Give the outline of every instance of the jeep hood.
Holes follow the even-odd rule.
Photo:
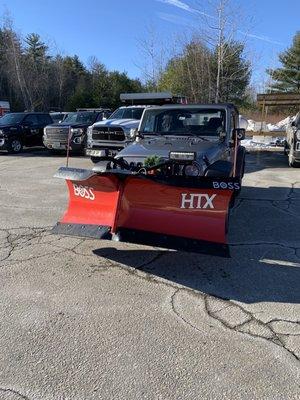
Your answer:
[[[213,160],[220,151],[220,147],[224,145],[218,141],[208,141],[196,138],[197,137],[178,136],[174,137],[169,136],[169,137],[146,138],[139,141],[136,141],[123,149],[122,151],[118,153],[117,158],[123,157],[125,159],[139,159],[141,162],[148,157],[155,155],[168,160],[170,151],[189,152],[196,152],[196,157],[199,161],[205,155],[209,160]]]

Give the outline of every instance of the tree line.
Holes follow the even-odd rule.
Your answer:
[[[10,100],[12,110],[16,111],[31,110],[39,111],[50,110],[66,110],[71,111],[81,107],[94,107],[105,106],[114,108],[118,106],[120,101],[119,96],[121,92],[139,92],[144,89],[139,79],[132,79],[124,72],[110,71],[100,62],[95,58],[91,59],[89,67],[85,66],[78,56],[51,55],[48,46],[43,42],[38,34],[32,33],[22,39],[9,24],[0,28],[0,100]]]
[[[210,44],[199,34],[192,37],[183,44],[177,46],[175,51],[156,72],[154,67],[152,76],[144,80],[130,78],[126,72],[110,71],[96,58],[91,58],[88,67],[76,55],[72,56],[53,55],[47,45],[38,34],[34,33],[29,34],[24,38],[17,33],[10,21],[6,21],[0,29],[0,100],[9,100],[13,111],[34,110],[64,110],[71,111],[81,107],[95,107],[104,106],[115,108],[120,105],[120,92],[166,91],[187,96],[190,102],[233,102],[238,105],[246,106],[249,102],[249,86],[251,75],[251,65],[244,55],[244,43],[225,37],[222,30],[221,19],[216,42]],[[156,64],[155,55],[155,49],[152,44],[150,53],[152,60],[145,60]],[[148,45],[144,42],[144,50]]]

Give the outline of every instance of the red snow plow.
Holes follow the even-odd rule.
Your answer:
[[[245,133],[244,129],[236,128],[230,123],[237,120],[238,110],[232,105],[183,105],[151,107],[145,110],[134,142],[127,146],[114,157],[100,157],[97,165],[91,170],[61,168],[55,176],[66,179],[69,191],[69,206],[64,216],[53,230],[57,233],[150,244],[155,246],[200,252],[227,255],[228,251],[226,235],[230,208],[236,195],[240,190],[244,170],[245,150],[239,144]]]
[[[126,170],[117,169],[103,172],[62,167],[55,176],[66,180],[69,192],[69,203],[68,208],[61,220],[53,229],[55,233],[104,239],[148,244],[163,247],[206,253],[219,253],[226,255],[228,251],[226,238],[229,208],[234,196],[234,192],[240,190],[240,182],[238,178],[222,179],[218,178],[202,177],[197,178],[177,177],[162,178],[151,173],[142,175]]]

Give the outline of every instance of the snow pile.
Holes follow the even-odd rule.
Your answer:
[[[246,139],[241,141],[241,145],[245,147],[245,148],[249,150],[254,149],[252,150],[263,149],[268,149],[276,147],[283,147],[285,143],[285,138],[281,137],[276,137],[274,138],[270,136],[253,136],[253,138],[251,139]]]
[[[270,131],[274,131],[285,132],[289,124],[294,120],[296,116],[290,116],[274,124],[269,123],[267,124],[264,122],[255,121],[251,119],[248,120],[248,126],[247,131],[256,132],[263,130],[262,131],[266,132]]]
[[[266,131],[267,129],[266,123],[264,122],[258,122],[251,119],[249,119],[248,122],[248,127],[247,129],[248,131],[257,132],[261,130]]]

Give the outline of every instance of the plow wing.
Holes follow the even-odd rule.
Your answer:
[[[198,252],[227,254],[227,242],[226,237],[229,208],[234,191],[240,189],[240,183],[236,178],[224,179],[202,177],[190,179],[179,177],[161,180],[155,177],[132,174],[128,172],[122,173],[115,171],[101,173],[85,170],[66,168],[61,168],[55,176],[66,180],[69,192],[69,201],[68,208],[61,220],[53,229],[55,233],[104,239],[110,239],[150,244],[163,247],[190,250]]]

